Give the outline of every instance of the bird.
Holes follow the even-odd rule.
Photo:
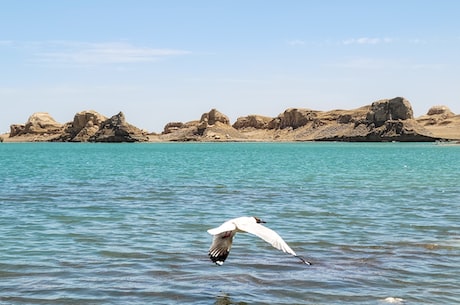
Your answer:
[[[209,250],[208,254],[211,260],[217,265],[222,266],[229,254],[234,237],[237,232],[244,233],[246,232],[255,235],[269,243],[275,248],[284,252],[292,255],[300,259],[304,264],[311,265],[311,262],[306,261],[303,257],[297,255],[280,236],[279,234],[269,228],[261,224],[266,222],[257,217],[239,217],[227,221],[218,227],[206,231],[213,236],[213,241]]]

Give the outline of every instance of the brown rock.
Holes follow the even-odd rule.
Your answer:
[[[67,141],[80,142],[87,142],[90,138],[96,134],[103,122],[107,120],[107,118],[97,112],[92,110],[82,111],[75,115],[72,123],[68,123],[64,134],[61,136],[61,140]]]
[[[317,116],[317,111],[312,110],[308,109],[291,108],[286,110],[271,122],[269,125],[272,128],[279,129],[290,128],[288,127],[295,129],[301,127],[305,125],[309,122],[314,121]]]
[[[9,137],[14,137],[19,135],[24,134],[25,126],[24,124],[13,124],[11,125],[10,126],[10,130]]]
[[[63,129],[63,125],[59,123],[52,118],[49,113],[43,112],[38,112],[33,114],[29,117],[27,122],[23,125],[19,124],[14,124],[10,126],[10,137],[25,135],[53,135],[61,133]]]
[[[388,142],[392,141],[405,142],[432,142],[439,139],[430,132],[424,128],[414,120],[389,120],[379,127],[375,127],[372,125],[361,124],[354,126],[351,124],[329,125],[322,129],[315,135],[314,140],[319,141],[335,141],[358,142]]]
[[[353,122],[353,118],[351,114],[345,114],[343,115],[339,115],[337,119],[337,123],[342,124],[347,124]]]
[[[175,122],[168,123],[165,127],[164,131],[160,137],[160,140],[169,141],[242,141],[246,139],[246,137],[233,127],[230,124],[228,117],[215,109],[210,110],[212,111],[203,114],[199,121],[191,121],[184,124],[183,123]]]
[[[281,123],[281,119],[278,115],[278,117],[274,118],[269,122],[267,126],[269,130],[270,129],[280,129]]]
[[[372,141],[388,141],[411,142],[430,142],[436,140],[434,136],[427,130],[419,124],[413,119],[409,119],[407,120],[389,120],[385,122],[382,126],[370,130],[365,139]]]
[[[418,123],[424,126],[428,130],[435,135],[440,138],[454,140],[460,140],[460,115],[457,115],[450,110],[447,106],[434,106],[429,109],[427,114],[420,117],[416,119]]]
[[[62,131],[63,125],[55,121],[48,113],[44,112],[38,112],[40,113],[35,113],[31,116],[29,118],[26,124],[25,123],[25,128],[24,132],[27,133],[43,134],[44,133],[58,133]]]
[[[351,111],[338,110],[325,112],[317,112],[316,118],[312,123],[300,128],[299,132],[295,138],[299,140],[334,141],[370,141],[375,142],[396,141],[405,142],[418,141],[422,142],[429,141],[434,141],[438,139],[428,130],[414,120],[413,115],[412,108],[408,100],[398,97],[399,98],[381,100],[373,103],[369,106],[365,106]]]
[[[452,116],[456,115],[449,109],[449,107],[442,105],[438,105],[430,108],[427,114],[427,115],[431,116],[432,115],[441,115]]]
[[[79,133],[82,129],[90,127],[98,126],[102,125],[100,124],[108,119],[104,116],[93,110],[88,110],[90,111],[84,111],[80,112],[75,115],[73,120],[72,127],[74,133]]]
[[[232,126],[236,129],[252,128],[259,129],[268,129],[269,123],[274,119],[269,117],[257,115],[248,115],[250,116],[243,117],[239,117],[235,123]]]
[[[224,124],[230,125],[230,121],[228,117],[217,110],[216,109],[212,109],[210,112],[206,113],[204,113],[201,117],[200,122],[206,120],[207,120],[207,124],[212,125],[213,125],[217,122],[220,122]]]
[[[227,126],[231,127],[229,118],[225,115],[215,109],[211,109],[208,113],[203,113],[199,121],[192,121],[184,124],[171,122],[166,125],[163,134],[168,135],[167,139],[170,141],[198,141],[202,139],[206,138],[206,131],[211,127],[218,124]]]
[[[425,126],[436,125],[445,124],[449,124],[451,118],[455,117],[455,113],[451,112],[449,108],[445,106],[434,106],[429,109],[429,110],[427,114],[417,118],[417,121],[421,124]]]
[[[409,101],[402,97],[380,100],[357,109],[345,110],[318,111],[299,108],[289,108],[275,118],[253,115],[239,118],[231,127],[228,117],[215,109],[203,114],[199,120],[184,123],[172,122],[166,125],[162,134],[149,135],[151,141],[377,141],[435,141],[441,139],[460,140],[460,115],[455,115],[445,106],[434,106],[422,117],[413,120],[413,112]],[[94,111],[82,111],[75,115],[73,121],[62,125],[56,122],[46,113],[34,113],[25,124],[14,124],[10,126],[10,134],[1,137],[7,142],[32,141],[82,141],[105,142],[132,142],[149,140],[147,133],[127,123],[122,112],[108,119]]]
[[[178,130],[184,127],[184,123],[180,122],[170,122],[165,125],[164,128],[163,134],[168,134]]]
[[[208,122],[208,118],[202,116],[202,117],[197,127],[197,134],[201,136],[205,134],[204,133],[210,124]],[[214,123],[216,123],[215,120]],[[212,125],[214,125],[213,123]]]
[[[207,141],[243,141],[247,138],[243,135],[236,129],[228,124],[217,122],[213,125],[208,125],[203,131],[202,136],[200,140]]]
[[[121,112],[115,115],[101,123],[101,125],[99,129],[94,135],[90,137],[89,141],[94,142],[139,142],[148,141],[148,137],[147,137],[145,132],[134,126],[126,122],[124,114]]]
[[[372,103],[371,108],[366,117],[369,123],[373,123],[376,127],[380,127],[388,120],[402,120],[413,119],[413,111],[409,101],[404,98],[400,97],[395,97],[397,98],[380,100]]]

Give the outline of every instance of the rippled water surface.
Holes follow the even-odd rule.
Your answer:
[[[252,143],[199,144],[193,143],[137,144],[0,143],[0,304],[345,304],[460,304],[460,146],[426,144]],[[267,221],[267,226],[277,231],[296,252],[313,262],[312,266],[303,265],[298,260],[275,249],[256,237],[246,234],[237,235],[229,257],[223,266],[215,266],[206,255],[212,239],[205,230],[219,225],[227,219],[244,215],[257,216]]]

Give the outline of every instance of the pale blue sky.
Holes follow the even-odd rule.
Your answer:
[[[404,96],[411,102],[416,116],[425,114],[432,105],[444,104],[460,114],[460,1],[391,1],[328,1],[286,1],[250,0],[241,1],[69,0],[0,0],[0,132],[8,131],[11,123],[24,123],[33,112],[48,112],[60,123],[71,121],[76,112],[93,109],[109,117],[122,110],[130,123],[150,131],[161,132],[165,124],[171,121],[187,121],[198,119],[203,113],[215,108],[228,115],[233,123],[237,117],[253,114],[276,116],[291,106],[321,110],[358,108],[379,99]]]

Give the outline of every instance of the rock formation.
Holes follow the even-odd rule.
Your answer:
[[[264,129],[268,129],[268,127],[273,118],[264,116],[256,115],[248,115],[250,116],[242,117],[238,118],[236,122],[231,126],[236,129],[243,129],[247,128]]]
[[[447,106],[432,106],[426,114],[416,119],[417,122],[436,136],[440,138],[444,138],[451,139],[460,140],[460,115],[457,115],[450,110]]]
[[[424,128],[414,120],[387,120],[383,125],[376,127],[372,124],[369,125],[367,122],[363,122],[357,125],[351,126],[348,123],[342,126],[328,127],[324,129],[322,133],[317,136],[316,140],[321,141],[336,141],[359,142],[387,142],[391,141],[406,142],[432,142],[438,139],[430,132]]]
[[[48,135],[52,135],[61,134],[63,127],[63,125],[57,122],[51,117],[49,113],[43,112],[38,112],[31,115],[28,120],[25,124],[14,124],[10,126],[10,137],[25,135],[27,134],[32,135],[42,135],[40,136]]]
[[[386,141],[434,141],[439,139],[417,122],[413,116],[413,111],[409,101],[401,97],[380,100],[366,106],[352,110],[319,111],[299,108],[290,108],[274,118],[252,115],[238,118],[234,125],[230,127],[228,117],[214,109],[202,115],[199,121],[193,121],[185,124],[176,122],[167,124],[162,136],[162,140],[173,141],[246,141],[250,140],[271,141],[375,141],[379,142]]]
[[[34,113],[25,124],[11,124],[9,137],[2,137],[3,141],[63,141],[86,142],[127,142],[150,141],[296,141],[373,141],[377,142],[390,141],[434,141],[446,139],[460,140],[460,115],[454,115],[447,106],[435,106],[429,109],[427,114],[415,119],[410,102],[401,96],[391,99],[383,99],[356,109],[342,110],[320,111],[302,108],[290,108],[273,118],[264,116],[254,115],[238,118],[232,126],[228,117],[215,109],[202,114],[199,120],[185,122],[171,122],[165,125],[162,134],[149,134],[126,122],[125,116],[121,113],[108,118],[94,111],[84,111],[77,113],[72,121],[63,125],[57,122],[48,113]]]
[[[397,98],[380,100],[372,103],[371,108],[366,117],[369,122],[377,127],[384,125],[386,121],[391,120],[404,120],[413,119],[413,111],[411,105],[407,99],[400,97],[395,97]]]
[[[286,110],[276,118],[269,123],[269,129],[280,129],[289,128],[296,129],[303,126],[307,125],[307,123],[312,122],[316,119],[317,115],[317,111],[315,111],[308,109],[291,108]]]
[[[450,118],[454,117],[456,115],[446,106],[434,106],[429,109],[429,110],[426,115],[422,116],[416,120],[418,121],[418,122],[424,125],[432,125],[441,124]]]
[[[172,141],[240,141],[247,138],[230,125],[230,121],[228,117],[215,109],[211,109],[210,111],[202,114],[200,120],[192,121],[186,123],[178,122],[172,122],[165,125],[164,130],[159,140]]]
[[[428,116],[435,115],[444,115],[448,117],[450,116],[454,116],[455,115],[447,106],[443,105],[438,105],[430,108],[427,114]]]
[[[24,134],[25,126],[24,124],[14,124],[10,125],[10,130],[9,137],[14,137],[19,136],[23,134]]]
[[[102,122],[97,132],[89,138],[89,142],[144,142],[149,140],[145,132],[134,126],[126,122],[124,114],[121,112]]]
[[[319,136],[316,140],[335,141],[371,141],[378,142],[387,141],[418,142],[433,141],[438,139],[433,134],[424,128],[414,120],[412,107],[409,101],[401,97],[397,97],[392,99],[387,99],[376,101],[371,104],[364,120],[352,120],[347,123],[347,120],[340,120],[341,124],[328,135]]]
[[[288,109],[277,117],[273,119],[267,124],[268,129],[272,130],[273,139],[280,138],[296,141],[407,141],[434,141],[440,139],[415,121],[413,117],[413,111],[409,101],[401,97],[391,99],[379,100],[367,106],[352,110],[315,111],[316,110],[294,108]],[[290,130],[287,134],[284,130]]]
[[[212,125],[216,124],[216,122],[220,122],[226,125],[230,125],[230,121],[228,117],[217,110],[215,109],[213,109],[208,112],[209,113],[204,113],[201,117],[200,122],[207,122],[207,124]]]
[[[76,113],[72,122],[67,124],[64,132],[60,138],[61,141],[86,142],[90,140],[90,138],[96,134],[103,122],[107,120],[106,117],[93,110],[83,111]]]
[[[37,141],[74,142],[128,142],[149,141],[145,132],[134,126],[127,123],[124,116],[121,112],[109,119],[102,115],[94,111],[83,111],[78,113],[74,116],[74,120],[63,125],[58,123],[47,113],[34,113],[24,125],[18,124],[14,124],[10,126],[10,131],[9,138],[16,138],[15,141]]]
[[[169,122],[171,123],[167,123],[164,127],[163,134],[168,134],[176,131],[182,128],[184,128],[184,123],[180,122]]]

